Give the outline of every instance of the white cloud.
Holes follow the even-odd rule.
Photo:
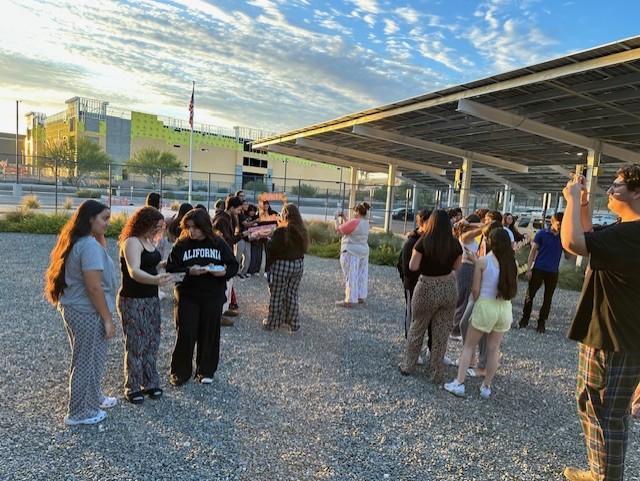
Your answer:
[[[409,24],[414,24],[418,23],[420,17],[420,13],[416,10],[410,7],[403,7],[395,9],[395,13]]]
[[[363,21],[370,27],[372,28],[375,26],[376,22],[375,16],[367,14],[362,17]]]
[[[558,42],[546,36],[537,26],[535,14],[529,10],[530,4],[525,1],[515,5],[505,0],[490,0],[479,5],[474,15],[483,21],[471,27],[462,36],[467,38],[480,55],[493,65],[494,70],[505,71],[539,61],[549,55],[549,50],[555,46]]]
[[[380,10],[377,4],[377,0],[351,0],[351,2],[355,4],[357,10],[369,13],[374,14],[380,13]]]
[[[385,18],[383,21],[385,26],[384,25],[384,30],[383,30],[386,35],[392,35],[397,32],[399,31],[399,27],[394,21]]]

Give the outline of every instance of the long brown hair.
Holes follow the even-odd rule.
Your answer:
[[[297,237],[302,238],[305,253],[307,251],[310,243],[309,236],[306,227],[298,209],[295,204],[288,203],[283,206],[281,214],[282,218],[280,224],[281,227],[285,227],[284,231],[285,243],[288,244],[291,238],[291,233],[295,233]]]
[[[63,291],[67,286],[65,279],[65,270],[67,258],[71,250],[77,241],[81,238],[91,234],[91,220],[101,213],[105,210],[109,210],[108,206],[95,200],[90,199],[81,203],[75,212],[63,227],[57,239],[57,242],[50,255],[50,264],[45,274],[45,284],[44,295],[49,302],[54,305],[59,301]]]
[[[514,298],[517,293],[517,270],[514,253],[510,238],[507,233],[503,228],[497,228],[490,231],[488,238],[491,251],[498,261],[500,268],[498,287],[498,291],[502,299],[509,300]]]
[[[422,242],[424,247],[424,257],[434,259],[450,259],[459,247],[459,242],[453,237],[451,225],[447,211],[440,209],[434,211],[428,219],[424,234],[418,242]]]
[[[150,206],[138,208],[128,219],[121,232],[118,243],[121,245],[128,237],[141,237],[149,233],[157,224],[159,220],[164,220],[164,217],[160,211],[155,208]]]

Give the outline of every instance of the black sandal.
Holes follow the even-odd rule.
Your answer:
[[[125,394],[125,397],[130,403],[135,404],[142,404],[144,401],[144,396],[142,391],[138,391],[136,392],[131,392],[127,394]]]
[[[156,388],[152,388],[144,390],[143,393],[146,395],[151,399],[159,399],[163,394],[163,390],[157,387]]]

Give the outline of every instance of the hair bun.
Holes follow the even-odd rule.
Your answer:
[[[371,205],[368,202],[364,201],[363,200],[362,205],[367,211],[371,209]]]

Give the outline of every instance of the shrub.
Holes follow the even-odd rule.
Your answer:
[[[269,191],[268,190],[267,184],[262,181],[258,180],[259,181],[250,181],[246,183],[243,187],[243,191],[248,191],[260,193]],[[219,192],[223,193],[223,189],[219,189]]]
[[[369,262],[373,264],[392,266],[396,266],[398,259],[400,251],[399,249],[395,249],[392,245],[381,245],[378,247],[370,250]]]
[[[66,198],[64,202],[62,207],[66,210],[70,210],[73,209],[74,205],[73,199],[69,198]]]
[[[124,226],[128,217],[127,212],[121,212],[117,214],[110,217],[109,226],[105,235],[108,237],[113,237],[117,238],[120,234],[120,233]]]
[[[27,195],[22,198],[22,200],[21,204],[24,210],[25,209],[36,209],[40,208],[40,202],[37,196],[35,195]]]
[[[312,244],[324,244],[333,242],[339,239],[339,236],[335,230],[332,223],[314,219],[310,221],[306,222],[307,230]]]
[[[308,253],[312,255],[324,258],[339,258],[340,252],[340,242],[333,242],[327,244],[313,243],[310,245]]]
[[[62,214],[52,215],[28,213],[25,215],[23,210],[6,213],[4,221],[0,221],[0,231],[9,232],[19,232],[49,234],[58,234],[64,224],[69,218],[69,214]]]
[[[5,213],[5,221],[9,223],[19,223],[23,221],[28,215],[33,215],[28,208],[20,207],[13,210]]]
[[[205,195],[193,194],[192,195],[192,202],[203,202],[207,200],[207,198]]]
[[[162,193],[162,197],[166,199],[176,199],[176,194],[172,191],[171,190],[167,190]]]
[[[307,184],[301,184],[299,185],[294,185],[291,189],[292,195],[298,195],[302,197],[315,197],[318,191],[317,187],[312,186]]]
[[[76,191],[76,197],[81,198],[90,198],[97,199],[101,197],[101,192],[99,191],[90,190],[86,189],[80,189]]]
[[[370,233],[368,241],[370,248],[376,248],[384,246],[389,246],[393,249],[398,251],[401,250],[404,241],[401,237],[397,236],[392,233],[386,233],[383,232],[379,233]]]

